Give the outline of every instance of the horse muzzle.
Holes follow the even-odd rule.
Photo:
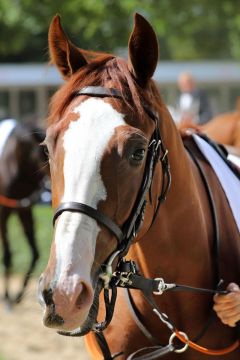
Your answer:
[[[91,285],[86,282],[82,281],[77,282],[74,286],[68,287],[64,287],[63,284],[57,284],[55,287],[45,286],[43,278],[40,282],[39,287],[40,302],[44,305],[45,310],[43,320],[44,325],[51,328],[55,328],[60,330],[71,331],[80,327],[85,321],[87,317],[93,301],[94,293]]]

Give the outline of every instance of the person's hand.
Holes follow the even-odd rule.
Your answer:
[[[238,285],[234,283],[230,283],[227,288],[227,290],[231,292],[230,293],[226,295],[218,295],[218,294],[214,296],[214,301],[215,303],[213,309],[216,311],[217,315],[223,323],[227,325],[232,327],[236,326],[236,324],[240,319],[240,289]]]

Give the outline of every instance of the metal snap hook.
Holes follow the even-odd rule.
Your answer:
[[[184,332],[180,331],[179,330],[179,334],[180,334],[184,337],[187,342],[183,347],[179,349],[175,349],[174,352],[178,353],[182,353],[186,351],[188,349],[189,345],[188,340],[189,342],[189,338],[188,337]],[[173,345],[173,341],[176,336],[177,336],[176,333],[177,332],[173,332],[169,339],[169,345]]]
[[[164,291],[171,289],[176,287],[176,284],[172,283],[165,283],[164,279],[162,278],[155,278],[154,281],[158,281],[159,282],[158,286],[158,290],[157,291],[153,291],[153,294],[158,295],[162,295]]]
[[[156,278],[153,280],[158,281],[159,281],[158,288],[158,290],[157,291],[153,291],[153,294],[158,295],[162,295],[165,289],[165,283],[163,278]]]

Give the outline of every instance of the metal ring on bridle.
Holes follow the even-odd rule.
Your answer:
[[[185,338],[187,342],[183,347],[179,349],[175,349],[174,352],[178,353],[182,353],[186,351],[188,349],[189,345],[188,340],[189,342],[189,338],[188,337],[184,332],[180,331],[179,330],[179,334],[180,334]],[[173,332],[169,339],[169,345],[173,345],[173,341],[176,336],[177,336],[175,332]]]

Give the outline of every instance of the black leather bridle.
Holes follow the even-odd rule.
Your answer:
[[[144,218],[144,214],[146,205],[146,196],[151,187],[154,170],[156,164],[160,160],[162,164],[163,174],[163,179],[167,178],[167,182],[163,182],[162,192],[158,199],[159,203],[164,200],[170,184],[170,173],[168,159],[168,153],[162,141],[159,128],[159,120],[157,114],[154,113],[147,104],[143,103],[143,107],[148,116],[155,122],[155,128],[149,143],[145,169],[142,184],[137,197],[136,201],[129,218],[121,228],[111,219],[98,210],[85,204],[76,202],[63,202],[56,210],[53,219],[53,225],[59,216],[66,211],[82,213],[94,219],[109,230],[117,238],[118,242],[117,253],[122,256],[126,254],[133,239],[139,231]],[[93,97],[105,98],[108,97],[122,99],[123,98],[119,90],[112,88],[106,88],[98,86],[90,86],[79,90],[76,94],[76,96],[81,96],[85,95]],[[159,205],[158,205],[155,211],[155,214],[157,212]]]

